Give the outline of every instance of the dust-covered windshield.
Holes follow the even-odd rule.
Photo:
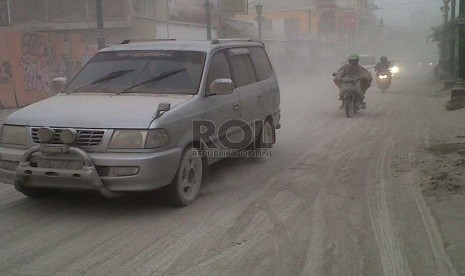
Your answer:
[[[170,75],[157,81],[144,83],[124,92],[129,93],[172,94],[197,94],[200,84],[206,55],[204,52],[190,51],[172,51],[168,50],[146,51],[141,51],[125,51],[103,52],[96,54],[72,81],[64,91],[70,92],[115,93],[129,88],[140,83],[143,83],[155,76],[161,75],[171,72],[179,72]]]

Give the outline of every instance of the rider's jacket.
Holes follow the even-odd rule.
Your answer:
[[[390,62],[385,62],[387,63],[381,62],[379,62],[375,67],[375,71],[378,72],[385,72],[389,70],[391,66]]]
[[[362,79],[361,88],[362,92],[364,93],[370,86],[372,79],[371,73],[363,67],[359,65],[355,65],[345,64],[337,71],[337,75],[335,77],[335,82],[340,88],[342,81],[343,77],[348,76],[354,76],[359,77]]]
[[[336,79],[341,79],[346,76],[357,76],[368,81],[371,81],[372,79],[370,72],[363,67],[359,65],[354,65],[346,64],[340,68],[337,72]]]

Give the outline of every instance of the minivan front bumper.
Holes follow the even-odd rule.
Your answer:
[[[68,147],[61,145],[53,147],[47,147],[35,146],[27,150],[0,147],[0,161],[14,162],[18,164],[15,170],[0,168],[0,181],[5,183],[34,188],[76,189],[87,190],[95,190],[109,197],[115,192],[144,191],[153,190],[170,184],[175,176],[182,153],[182,148],[172,148],[161,152],[139,153],[88,153],[76,147]],[[39,167],[31,161],[35,154],[58,152],[71,155],[84,163],[81,169],[60,169]],[[111,173],[113,168],[138,168],[133,175],[118,176]],[[101,173],[101,168],[105,168],[105,173]]]

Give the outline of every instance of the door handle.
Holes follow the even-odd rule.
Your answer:
[[[233,110],[239,110],[240,108],[240,104],[233,104]]]
[[[258,97],[257,95],[257,100],[260,101],[264,100],[263,99],[263,96],[259,95]]]

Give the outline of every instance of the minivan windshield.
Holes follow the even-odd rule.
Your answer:
[[[70,83],[63,92],[72,93],[78,92],[101,93],[117,93],[123,91],[127,93],[174,94],[196,94],[199,89],[205,61],[206,53],[202,52],[194,51],[150,50],[140,50],[134,51],[125,51],[101,52],[96,54]],[[166,76],[156,81],[148,81],[157,76],[162,76],[165,74]],[[176,74],[166,74],[171,72],[176,72]]]

